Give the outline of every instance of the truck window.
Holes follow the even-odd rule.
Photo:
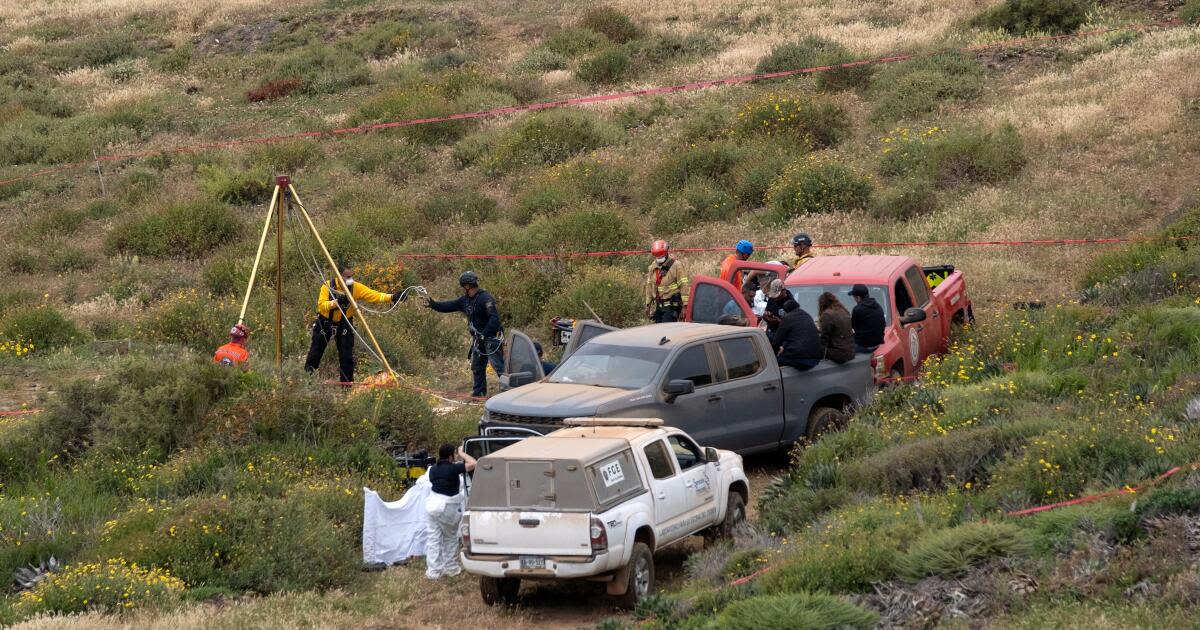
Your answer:
[[[729,314],[741,315],[742,311],[738,306],[733,294],[723,287],[709,283],[702,283],[695,286],[691,315],[691,321],[698,323],[718,323],[724,315]]]
[[[930,301],[930,294],[925,275],[920,268],[913,266],[906,271],[905,276],[912,290],[915,300],[915,305],[923,307],[928,305]]]
[[[696,444],[686,437],[679,435],[673,435],[668,438],[673,452],[681,470],[686,470],[696,465],[702,461],[700,450]]]
[[[913,299],[902,278],[898,278],[895,283],[894,289],[897,312],[902,316],[908,308],[914,307]]]
[[[692,381],[696,388],[710,385],[713,380],[705,346],[701,344],[687,348],[681,352],[669,370],[667,380],[683,379]]]
[[[654,478],[660,480],[670,478],[674,473],[674,469],[670,461],[670,455],[668,452],[666,444],[661,440],[657,440],[643,448],[650,470]]]
[[[638,472],[633,462],[631,450],[624,450],[619,453],[602,459],[588,467],[588,476],[590,480],[599,505],[604,506],[636,493],[642,489],[642,483]]]
[[[762,364],[756,344],[752,337],[738,337],[730,339],[725,339],[718,342],[725,364],[727,381],[755,375],[760,371]]]

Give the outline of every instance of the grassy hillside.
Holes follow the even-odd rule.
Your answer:
[[[603,6],[543,2],[310,2],[111,0],[74,4],[33,0],[0,6],[0,180],[103,154],[338,127],[907,52],[923,55],[905,63],[566,110],[183,154],[165,153],[0,186],[1,267],[11,280],[0,292],[0,410],[42,407],[40,415],[0,416],[0,576],[54,556],[69,565],[52,586],[0,597],[0,623],[48,612],[88,612],[79,625],[111,625],[104,611],[143,608],[134,625],[353,624],[397,608],[419,611],[415,570],[378,576],[357,573],[359,486],[396,496],[404,484],[387,451],[455,440],[473,429],[477,411],[397,388],[345,397],[300,373],[318,279],[304,260],[312,246],[290,223],[283,262],[267,255],[264,287],[249,304],[254,367],[270,365],[274,266],[284,266],[286,385],[263,373],[229,374],[206,364],[236,318],[273,174],[289,173],[336,257],[356,263],[356,279],[385,292],[418,283],[447,298],[464,263],[399,261],[397,252],[516,253],[638,248],[661,236],[678,246],[780,245],[797,229],[823,242],[1104,237],[1198,232],[1194,213],[1200,122],[1197,29],[1141,30],[1121,27],[1200,14],[1197,2],[794,2],[616,2]],[[1196,250],[1156,243],[1124,250],[1054,247],[886,250],[965,269],[980,321],[919,385],[889,392],[847,430],[797,455],[797,468],[765,494],[762,540],[699,557],[685,594],[661,601],[663,611],[684,605],[696,624],[739,617],[737,600],[762,595],[780,610],[819,610],[865,624],[872,609],[897,624],[942,614],[950,575],[967,575],[982,593],[991,575],[1037,583],[1029,593],[992,592],[971,611],[1005,625],[1043,625],[1072,614],[1146,625],[1150,601],[1189,606],[1184,565],[1129,567],[1182,537],[1164,517],[1192,505],[1172,494],[1128,518],[1128,502],[1021,520],[997,518],[998,512],[1137,481],[1195,457],[1185,408],[1195,389]],[[506,324],[544,338],[547,317],[587,315],[586,303],[612,324],[636,323],[643,259],[471,262],[498,300]],[[410,382],[460,392],[470,384],[461,321],[407,304],[370,321],[390,362]],[[1014,37],[1098,29],[1113,32],[1068,42],[964,54],[955,49]],[[1092,582],[1056,573],[1073,552],[1119,559]],[[763,562],[775,567],[751,588],[699,593]],[[882,603],[915,590],[931,604],[903,615]],[[717,254],[683,257],[692,273],[715,273]],[[795,599],[800,591],[851,595],[852,600]],[[1039,301],[1047,308],[1012,312],[1010,304]],[[381,368],[363,354],[360,375]]]

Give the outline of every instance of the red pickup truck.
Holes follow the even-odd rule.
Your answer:
[[[967,294],[964,275],[950,266],[922,267],[914,258],[902,256],[870,255],[821,256],[811,259],[786,277],[785,286],[802,308],[816,318],[818,298],[825,290],[835,294],[850,311],[856,302],[847,294],[854,284],[866,284],[870,294],[884,307],[886,324],[884,342],[873,354],[872,361],[877,382],[895,378],[915,376],[926,357],[946,352],[952,325],[973,321],[973,305]],[[736,308],[750,325],[757,325],[759,320],[753,309],[726,278],[699,276],[692,278],[692,288],[684,320],[715,324]],[[759,271],[767,274],[762,285],[781,274],[782,268],[776,265],[746,261],[736,263],[729,269],[729,276]]]

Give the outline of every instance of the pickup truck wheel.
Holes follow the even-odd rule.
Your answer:
[[[654,590],[654,566],[653,555],[649,547],[645,543],[636,542],[633,547],[627,574],[627,583],[625,593],[618,597],[617,603],[621,608],[630,610],[636,607],[637,603],[652,595]]]
[[[497,578],[485,576],[480,577],[480,590],[483,601],[490,606],[496,606],[500,605],[511,606],[516,605],[520,586],[520,578]]]
[[[740,493],[734,491],[730,491],[728,500],[728,504],[724,520],[720,525],[718,531],[720,537],[725,538],[732,538],[737,527],[746,520],[746,513],[745,502]]]
[[[846,414],[842,410],[829,407],[817,407],[810,415],[806,432],[806,438],[809,444],[813,443],[823,435],[843,428],[846,422]]]

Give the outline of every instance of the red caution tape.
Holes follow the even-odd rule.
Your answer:
[[[8,411],[0,411],[0,417],[8,417],[26,415],[39,413],[42,409],[38,409],[33,409],[16,410]]]
[[[1012,512],[1005,513],[1008,516],[1022,516],[1068,506],[1086,503],[1114,496],[1137,493],[1154,486],[1180,471],[1183,467],[1174,467],[1147,483],[1133,488],[1128,487],[1120,489],[1060,502]]]
[[[480,118],[619,100],[638,97],[667,94],[741,84],[762,80],[800,76],[839,69],[891,63],[939,54],[931,52],[920,54],[904,54],[860,60],[846,63],[767,73],[758,73],[666,86],[571,98],[434,117],[394,121],[321,131],[301,132],[261,137],[236,139],[162,149],[99,156],[92,160],[63,164],[0,181],[0,186],[89,166],[102,162],[112,162],[164,154],[176,154],[298,139],[329,139],[344,135],[411,126]],[[1085,38],[1107,33],[1177,26],[1179,21],[1171,20],[1147,24],[1105,28],[1072,34],[1036,37],[1008,40],[992,44],[964,47],[960,51],[973,53],[1032,44]]]
[[[386,382],[348,382],[331,380],[321,383],[324,385],[350,388],[354,387],[361,388],[396,387],[407,389],[453,401],[458,401],[468,404],[480,404],[486,401],[486,397],[476,397],[464,393],[439,391],[395,380]]]
[[[1112,244],[1164,241],[1187,241],[1200,239],[1200,234],[1158,238],[1152,237],[1008,240],[950,241],[889,242],[854,242],[823,244],[813,244],[813,248],[831,249],[840,248],[882,248],[929,247],[1015,246],[1034,246]],[[472,259],[495,260],[540,260],[629,256],[645,256],[651,253],[647,250],[638,250],[517,254],[447,253],[398,253],[397,257],[403,259]],[[673,253],[696,253],[733,252],[735,247],[708,247],[704,248],[671,248]],[[792,245],[755,247],[764,250],[792,250]]]

